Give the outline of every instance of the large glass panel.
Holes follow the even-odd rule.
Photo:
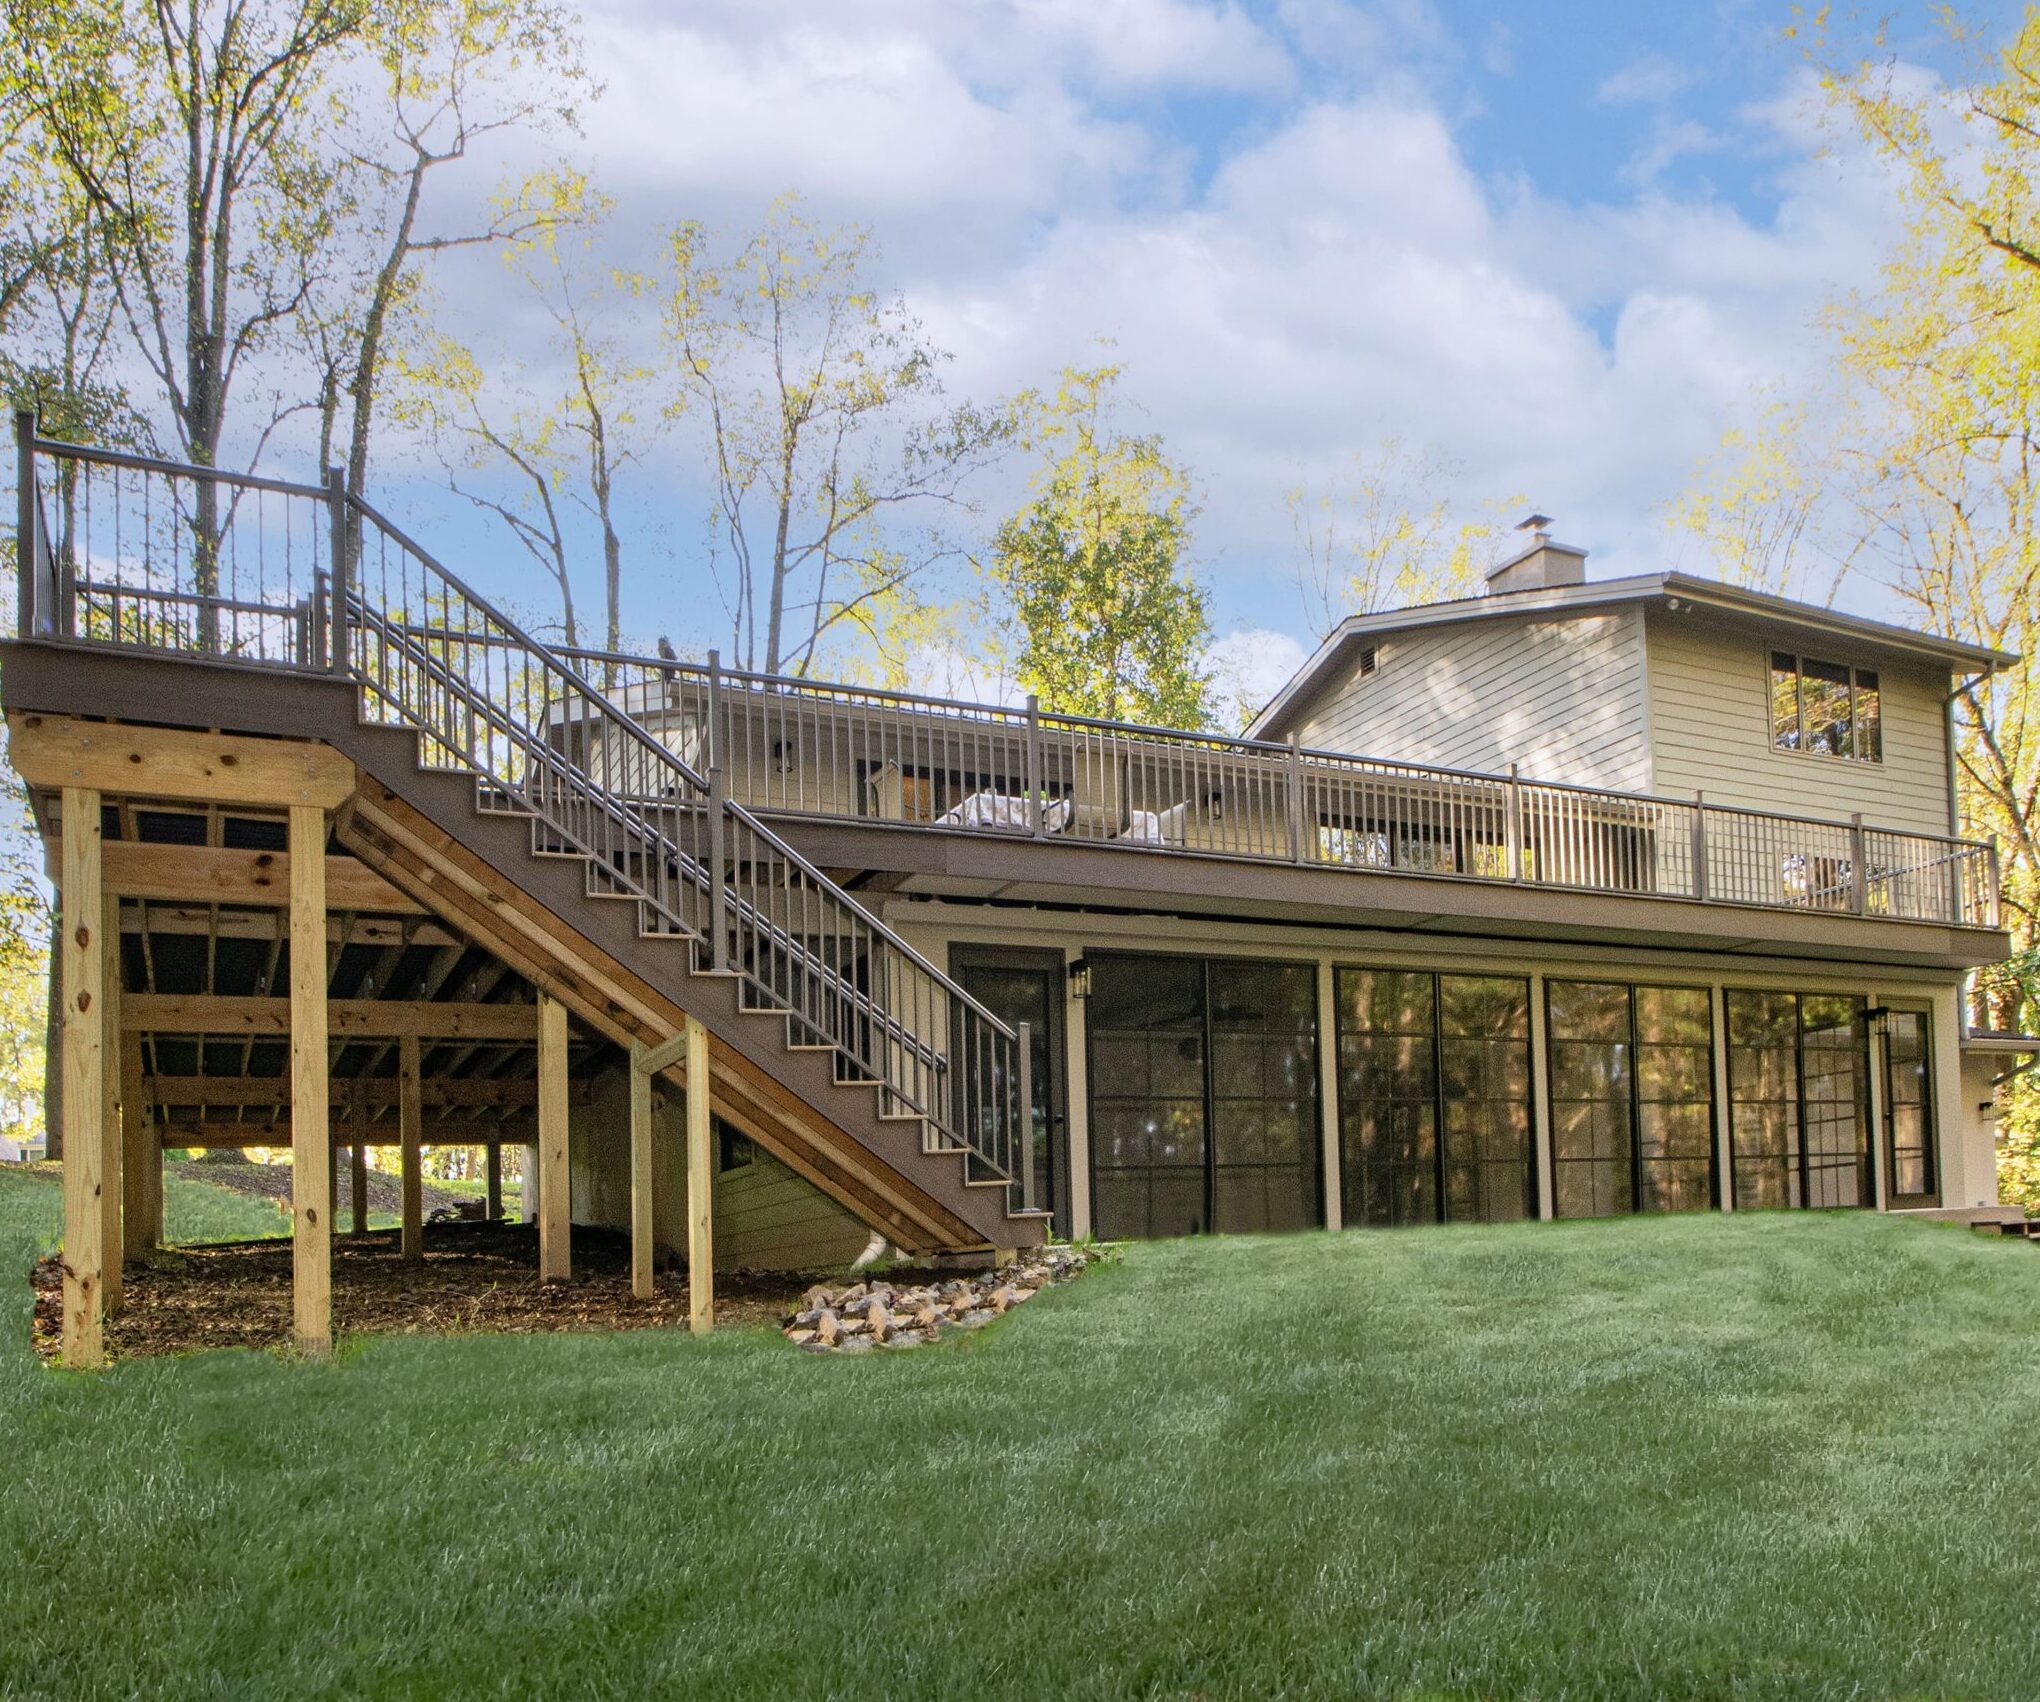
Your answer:
[[[1920,1012],[1892,1011],[1886,1018],[1884,1041],[1884,1110],[1891,1191],[1894,1197],[1914,1199],[1935,1194],[1931,1078],[1926,1019]]]
[[[1868,1123],[1866,1038],[1861,1020],[1863,1001],[1856,997],[1824,995],[1801,998],[1803,1106],[1807,1173],[1806,1204],[1816,1207],[1847,1207],[1868,1204],[1873,1196]]]
[[[1438,1181],[1435,979],[1427,973],[1387,970],[1340,969],[1336,976],[1343,1221],[1350,1226],[1378,1226],[1437,1221],[1441,1214]]]
[[[1879,763],[1882,759],[1881,726],[1881,696],[1878,673],[1858,668],[1855,674],[1854,718],[1855,730],[1854,755],[1861,760]]]
[[[1632,1089],[1633,1045],[1629,987],[1621,985],[1552,981],[1547,987],[1553,1139],[1555,1212],[1562,1217],[1606,1215],[1633,1210],[1635,1126]]]
[[[1847,666],[1803,657],[1800,662],[1800,714],[1803,749],[1841,756],[1852,754],[1850,672]]]
[[[1215,958],[1206,965],[1210,992],[1214,1228],[1225,1232],[1306,1228],[1319,1222],[1320,1169],[1316,1106],[1316,971],[1313,965],[1242,963]]]
[[[1739,1209],[1799,1205],[1797,999],[1791,994],[1733,991],[1726,995],[1729,1055],[1734,1202]]]
[[[1528,1216],[1534,1209],[1530,1130],[1527,982],[1506,978],[1443,976],[1411,971],[1343,969],[1337,973],[1344,1220],[1355,1226],[1450,1220],[1503,1220]]]
[[[1439,981],[1439,1070],[1443,1105],[1447,1216],[1449,1220],[1506,1221],[1536,1215],[1531,1143],[1528,981],[1496,977],[1440,976]]]
[[[1094,1228],[1101,1237],[1144,1237],[1189,1234],[1205,1228],[1206,1127],[1202,964],[1193,959],[1113,957],[1093,959],[1090,1015]]]
[[[1313,965],[1117,956],[1093,959],[1090,1025],[1095,1227],[1100,1236],[1163,1236],[1214,1229],[1237,1232],[1302,1228],[1321,1222],[1316,1036],[1316,971]]]
[[[1791,654],[1780,652],[1772,655],[1770,675],[1774,743],[1779,749],[1800,749],[1800,733],[1797,658]]]
[[[1638,1130],[1638,1206],[1643,1211],[1704,1210],[1713,1204],[1714,1130],[1711,996],[1706,989],[1639,987],[1633,990],[1637,1047],[1635,1068]]]
[[[1732,991],[1727,996],[1730,1050],[1731,1114],[1735,1199],[1738,1206],[1855,1206],[1869,1203],[1871,1194],[1862,1000],[1851,996]]]

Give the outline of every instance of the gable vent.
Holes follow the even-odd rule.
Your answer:
[[[1358,670],[1359,677],[1364,678],[1372,675],[1377,672],[1379,664],[1378,648],[1374,646],[1369,646],[1360,651]]]

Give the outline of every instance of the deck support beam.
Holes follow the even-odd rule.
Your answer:
[[[101,1024],[101,1190],[104,1311],[107,1317],[119,1316],[124,1302],[124,1211],[125,1195],[119,1065],[121,972],[120,959],[119,900],[104,880],[104,847],[102,843],[102,889],[99,939],[102,953]]]
[[[61,1351],[66,1365],[92,1367],[103,1361],[104,1215],[100,1196],[103,1183],[104,1019],[101,1005],[105,955],[98,937],[102,927],[101,800],[97,789],[66,785],[61,801],[61,989],[62,1172],[65,1209]]]
[[[322,806],[293,804],[289,811],[290,891],[290,1038],[293,1168],[293,1313],[295,1342],[302,1352],[321,1355],[331,1352],[331,1240],[333,1147],[330,1139],[325,870],[326,814]]]
[[[694,1334],[708,1334],[713,1324],[713,1213],[712,1190],[715,1158],[711,1119],[711,1096],[708,1029],[697,1018],[689,1014],[685,1025],[688,1231],[689,1327]]]
[[[423,1253],[421,1044],[415,1034],[402,1037],[399,1048],[399,1114],[401,1157],[401,1250],[404,1260],[421,1261]]]
[[[630,1262],[633,1297],[644,1301],[653,1297],[654,1207],[653,1180],[653,1075],[647,1063],[648,1052],[641,1044],[633,1043],[630,1049],[629,1088]]]
[[[162,1146],[153,1129],[143,1064],[141,1036],[127,1033],[121,1037],[119,1056],[122,1145],[123,1240],[125,1253],[134,1255],[160,1245],[163,1227],[162,1214],[163,1174]]]
[[[568,1145],[569,1102],[568,1081],[568,1030],[566,1006],[548,996],[540,995],[538,1031],[538,1162],[540,1177],[538,1208],[541,1282],[564,1282],[571,1278],[571,1182]]]
[[[368,1234],[369,1218],[367,1199],[368,1181],[366,1126],[358,1120],[353,1129],[349,1152],[350,1180],[350,1227],[352,1235],[359,1237]]]

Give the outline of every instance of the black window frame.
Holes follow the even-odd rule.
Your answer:
[[[1544,1025],[1547,1107],[1550,1119],[1550,1160],[1554,1219],[1589,1221],[1600,1213],[1583,1217],[1563,1211],[1558,1184],[1563,1165],[1585,1161],[1561,1160],[1558,1150],[1558,1106],[1555,1048],[1562,1043],[1552,1021],[1551,995],[1554,987],[1579,986],[1620,988],[1625,995],[1628,1060],[1626,1072],[1630,1144],[1630,1216],[1680,1216],[1675,1209],[1644,1206],[1643,1110],[1641,1057],[1644,1044],[1640,1031],[1637,995],[1642,992],[1698,993],[1707,1008],[1706,1078],[1708,1118],[1708,1210],[1720,1210],[1723,1189],[1721,1139],[1725,1112],[1717,1088],[1722,1036],[1717,1033],[1712,988],[1670,982],[1605,980],[1569,975],[1544,977]]]
[[[1884,1148],[1885,1198],[1914,1207],[1940,1204],[1942,1167],[1939,1150],[1940,1121],[1936,1101],[1939,1068],[1930,1009],[1903,1004],[1892,1007],[1885,1017],[1875,1064],[1879,1101],[1879,1136]],[[1923,1127],[1922,1148],[1926,1171],[1926,1188],[1918,1191],[1901,1190],[1898,1185],[1895,1103],[1892,1093],[1892,1021],[1895,1017],[1910,1019],[1919,1023],[1921,1068],[1924,1084],[1920,1103]]]
[[[1413,964],[1336,963],[1332,966],[1334,1074],[1333,1138],[1340,1142],[1342,1223],[1346,1228],[1411,1226],[1400,1223],[1374,1225],[1364,1214],[1350,1218],[1345,1210],[1351,1190],[1344,1139],[1344,1072],[1345,1002],[1339,992],[1339,978],[1346,973],[1388,973],[1426,976],[1430,983],[1431,1026],[1429,1033],[1433,1126],[1433,1183],[1436,1212],[1429,1221],[1436,1224],[1536,1221],[1541,1215],[1544,1167],[1536,1077],[1534,995],[1531,974],[1486,973]],[[1521,1041],[1525,1068],[1525,1187],[1523,1215],[1520,1219],[1464,1218],[1452,1214],[1449,1176],[1447,1100],[1445,1085],[1444,1045],[1448,1038],[1467,1038],[1444,1033],[1443,984],[1446,979],[1511,982],[1523,986],[1524,1033]],[[1473,1159],[1475,1166],[1492,1161]]]
[[[1882,766],[1885,757],[1882,670],[1773,647],[1767,651],[1768,710],[1771,748],[1777,752]],[[1850,749],[1841,752],[1809,744],[1806,723],[1806,669],[1810,666],[1834,670],[1847,675],[1849,703],[1848,720]],[[1778,710],[1780,676],[1789,672],[1792,679],[1793,729],[1789,743],[1780,729]],[[1865,718],[1861,707],[1866,694],[1876,702],[1874,751],[1862,751]]]
[[[1317,1002],[1315,960],[1189,952],[1086,950],[1081,961],[1087,967],[1111,961],[1164,961],[1196,963],[1201,968],[1201,1102],[1203,1114],[1203,1193],[1201,1226],[1191,1233],[1282,1233],[1278,1231],[1222,1231],[1216,1227],[1217,1204],[1216,1101],[1210,970],[1214,964],[1310,971],[1312,978],[1312,1067],[1309,1073],[1313,1113],[1304,1135],[1314,1159],[1304,1167],[1309,1179],[1306,1214],[1314,1227],[1323,1228],[1327,1221],[1325,1157],[1328,1128],[1323,1081],[1325,1035]],[[1093,1019],[1092,993],[1084,999],[1083,1038],[1087,1135],[1085,1164],[1090,1223],[1098,1234],[1098,1156],[1094,1130],[1099,1078],[1096,1066],[1097,1023]]]
[[[1883,1206],[1874,1146],[1880,1135],[1870,1100],[1874,1062],[1869,1044],[1869,1000],[1860,994],[1744,986],[1723,988],[1721,1041],[1727,1061],[1727,1100],[1723,1109],[1728,1121],[1728,1194],[1737,1210],[1878,1210]],[[1742,1201],[1738,1172],[1744,1159],[1737,1143],[1735,1117],[1738,1105],[1764,1103],[1737,1097],[1734,1058],[1736,1049],[1734,1011],[1738,996],[1786,997],[1793,1001],[1794,1120],[1795,1144],[1789,1159],[1796,1164],[1799,1199],[1776,1208]],[[1852,1002],[1851,1049],[1859,1067],[1858,1128],[1862,1138],[1859,1161],[1859,1199],[1852,1203],[1816,1203],[1811,1199],[1814,1162],[1809,1140],[1806,1001],[1826,999]]]

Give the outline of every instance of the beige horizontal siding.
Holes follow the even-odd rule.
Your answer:
[[[761,1153],[755,1162],[717,1177],[715,1199],[715,1262],[719,1270],[745,1266],[766,1269],[826,1269],[844,1267],[866,1247],[872,1232],[850,1213],[777,1160]]]
[[[1710,623],[1695,614],[1672,616],[1654,612],[1647,623],[1654,790],[1675,796],[1703,790],[1711,801],[1801,815],[1845,818],[1860,811],[1871,823],[1939,834],[1948,826],[1943,676],[1852,652],[1844,642],[1813,652],[1825,660],[1875,667],[1880,675],[1883,760],[1877,764],[1775,749],[1772,741],[1769,693],[1769,645],[1761,634]],[[1779,638],[1778,648],[1803,649],[1808,641]]]
[[[1356,674],[1309,706],[1299,732],[1304,744],[1359,755],[1457,768],[1497,771],[1517,762],[1527,778],[1641,791],[1649,777],[1640,617],[1634,609],[1561,621],[1493,618],[1387,636],[1378,645],[1379,667],[1365,679]]]

